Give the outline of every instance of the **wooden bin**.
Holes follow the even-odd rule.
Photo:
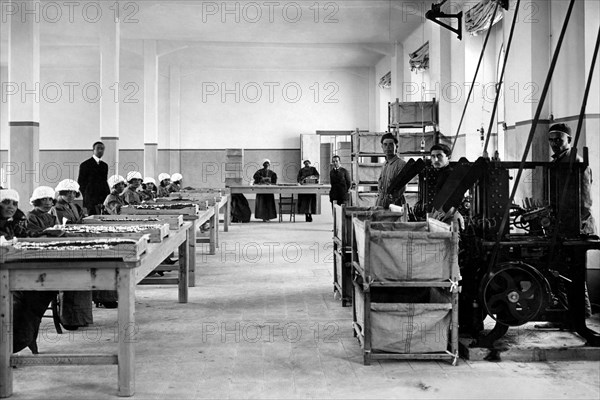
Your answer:
[[[366,153],[370,154],[377,153],[382,153],[381,140],[383,133],[369,132],[354,132],[352,135],[352,151],[355,153]]]
[[[143,234],[148,235],[150,243],[160,243],[163,239],[169,235],[169,225],[164,223],[144,224],[132,224],[126,225],[114,224],[77,224],[67,225],[63,227],[57,226],[50,228],[65,232],[64,237],[94,237],[92,238],[103,237],[130,238],[136,238]],[[138,228],[143,227],[143,229]]]
[[[352,252],[353,300],[353,327],[363,349],[364,364],[369,365],[372,359],[449,359],[455,364],[458,357],[458,282],[460,278],[457,256],[458,252],[458,233],[456,228],[435,220],[418,223],[363,221],[353,216],[354,236],[357,248]],[[430,293],[429,297],[422,298],[423,293]]]
[[[133,205],[123,206],[121,209],[121,215],[153,215],[157,214],[178,215],[193,215],[197,214],[199,210],[198,205],[189,203],[189,204],[184,205],[177,203],[172,204],[156,203],[157,204],[137,205]]]
[[[6,262],[24,260],[47,259],[61,259],[116,258],[126,261],[138,261],[147,248],[148,235],[140,235],[136,238],[28,238],[18,239],[15,244],[0,247],[0,262]],[[94,249],[89,246],[99,246]],[[28,246],[41,246],[33,248]]]
[[[436,281],[450,279],[452,269],[457,267],[458,236],[449,230],[451,226],[433,219],[429,219],[425,222],[373,222],[354,217],[353,221],[358,263],[363,267],[363,279],[381,282],[414,281]]]
[[[136,225],[141,224],[163,223],[168,225],[170,230],[178,230],[183,224],[183,215],[168,215],[150,214],[148,215],[94,215],[84,218],[82,222],[84,224],[94,224],[98,225],[109,224],[132,224]]]
[[[356,217],[364,219],[371,219],[381,221],[398,221],[403,218],[402,214],[367,207],[356,207],[341,205],[335,205],[334,210],[334,269],[333,273],[334,281],[334,291],[338,293],[342,301],[342,306],[346,306],[351,302],[352,294],[351,261],[351,257],[353,242],[352,236],[353,230],[352,218]]]

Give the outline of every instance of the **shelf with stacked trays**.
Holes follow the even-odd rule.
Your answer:
[[[352,166],[351,170],[354,186],[351,192],[351,205],[358,207],[367,207],[374,206],[376,202],[378,181],[383,165],[384,155],[381,148],[381,138],[384,133],[367,132],[356,129],[351,135],[352,147]]]

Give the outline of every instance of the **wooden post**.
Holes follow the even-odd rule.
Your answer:
[[[196,233],[199,228],[198,223],[198,216],[196,219],[192,220],[192,224],[189,229],[188,234],[188,260],[189,264],[188,275],[189,278],[188,287],[195,287],[195,278],[196,256]]]
[[[180,245],[178,249],[179,261],[179,284],[178,299],[179,303],[188,303],[188,289],[189,281],[188,283],[189,273],[188,275],[189,267],[189,261],[188,242],[190,239],[189,235],[189,231],[186,231],[186,240]]]
[[[371,337],[372,339],[371,330],[371,317],[370,313],[371,297],[370,286],[366,291],[363,284],[364,298],[365,298],[364,305],[364,318],[363,329],[364,343],[363,350],[364,356],[363,365],[371,365]],[[365,220],[364,257],[364,265],[362,265],[365,274],[363,278],[364,282],[369,282],[370,280],[370,222]]]
[[[231,215],[231,195],[223,195],[226,196],[225,212],[224,219],[224,232],[228,232],[229,228],[230,221]]]
[[[1,270],[0,273],[0,359],[0,398],[10,397],[13,392],[12,382],[13,378],[12,369],[10,365],[10,359],[12,352],[13,331],[12,326],[12,294],[9,288],[9,270]]]
[[[209,254],[212,255],[216,254],[216,243],[217,237],[216,230],[218,226],[216,222],[215,223],[215,219],[218,220],[218,213],[217,213],[211,218],[210,222],[209,243]]]
[[[219,217],[220,207],[220,203],[216,201],[216,197],[215,199],[215,203],[214,207],[215,211],[214,219],[215,223],[215,247],[218,248],[219,246],[219,224],[220,220]]]
[[[135,345],[137,329],[135,322],[135,269],[126,263],[124,268],[118,269],[118,275],[117,288],[119,301],[118,308],[118,396],[125,397],[133,396],[135,392]]]

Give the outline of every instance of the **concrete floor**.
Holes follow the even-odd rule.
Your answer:
[[[359,344],[351,332],[351,308],[344,308],[332,296],[331,217],[326,207],[326,215],[314,217],[314,223],[305,223],[302,215],[296,223],[260,222],[232,225],[229,233],[220,233],[221,245],[215,256],[198,256],[196,287],[190,289],[189,304],[177,304],[177,289],[172,286],[138,286],[136,304],[137,325],[133,337],[136,342],[136,398],[177,399],[208,398],[485,398],[541,398],[600,398],[600,365],[599,361],[526,363],[512,362],[462,361],[455,367],[443,361],[376,361],[370,366],[363,366]],[[27,367],[14,370],[14,398],[49,399],[115,398],[117,394],[117,366],[83,366],[79,367]],[[94,309],[95,324],[85,330],[57,335],[50,322],[43,322],[39,345],[41,353],[89,352],[108,353],[116,351],[114,329],[116,310]]]

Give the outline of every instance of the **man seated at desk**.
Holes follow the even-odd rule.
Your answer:
[[[277,217],[277,213],[273,194],[256,194],[255,214],[255,218],[260,219],[266,222]],[[258,170],[253,176],[254,182],[255,185],[266,184],[277,184],[277,176],[275,172],[270,169],[270,160],[266,158],[263,162],[263,168]]]

